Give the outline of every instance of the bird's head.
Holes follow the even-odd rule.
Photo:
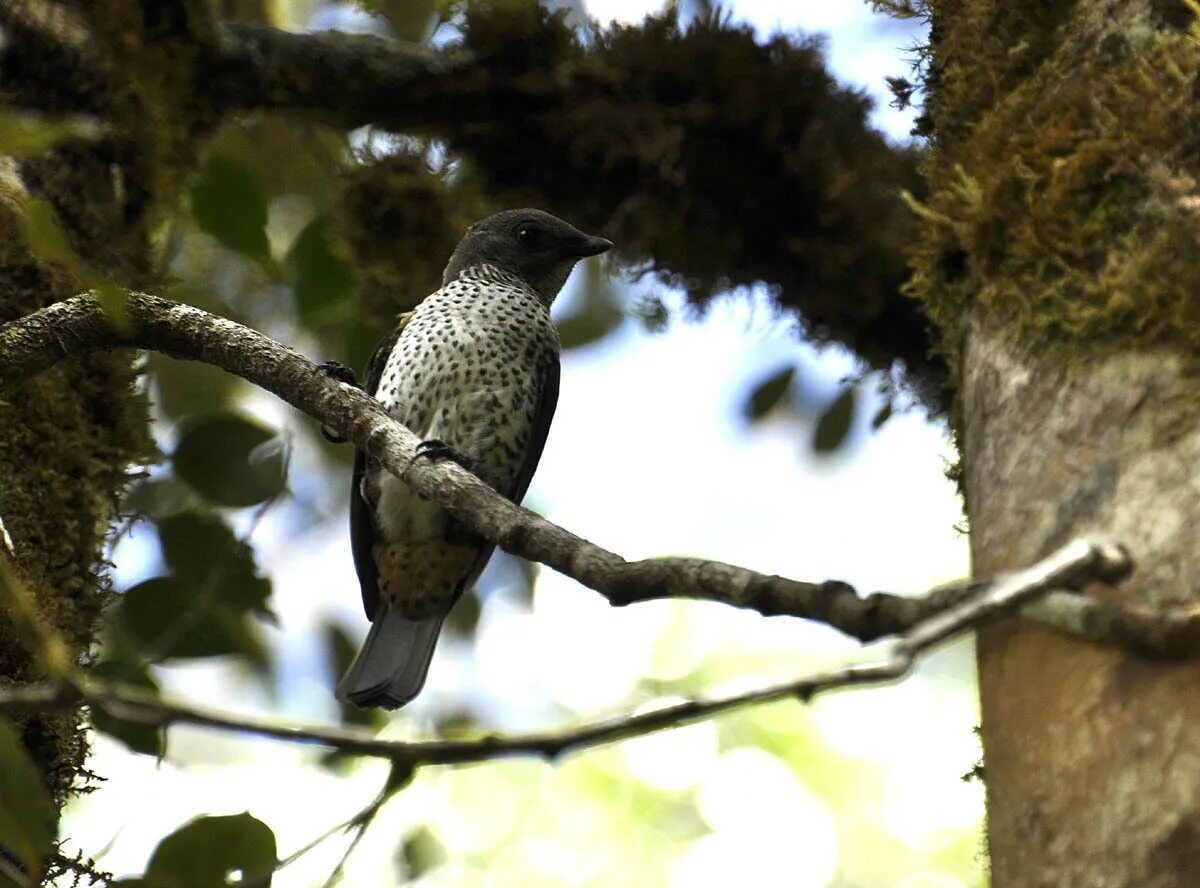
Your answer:
[[[612,247],[612,242],[604,238],[586,235],[568,223],[548,213],[534,209],[518,209],[500,212],[477,222],[470,227],[456,248],[444,272],[443,284],[453,281],[464,270],[474,265],[489,264],[517,275],[538,291],[547,302],[553,301],[576,263],[580,259],[605,252]]]

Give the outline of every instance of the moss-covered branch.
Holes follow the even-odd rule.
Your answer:
[[[898,292],[907,272],[904,251],[915,219],[899,198],[902,189],[921,193],[916,151],[891,146],[866,124],[867,98],[838,85],[826,71],[818,42],[777,36],[759,43],[749,29],[703,20],[683,29],[669,16],[595,32],[586,46],[561,18],[532,5],[479,3],[469,4],[462,42],[437,50],[366,35],[285,33],[258,25],[226,24],[206,77],[208,102],[230,115],[259,110],[291,113],[345,128],[366,124],[442,138],[482,173],[500,203],[535,202],[613,237],[621,260],[685,288],[699,305],[738,286],[765,283],[781,305],[799,311],[810,337],[844,343],[877,368],[901,360],[928,393],[942,380],[943,364],[933,356],[926,323],[918,305]],[[413,213],[422,225],[424,206]]]
[[[460,49],[440,50],[366,34],[349,34],[333,31],[297,35],[264,25],[232,22],[221,25],[218,54],[211,62],[207,92],[213,106],[227,113],[257,110],[299,113],[346,129],[371,124],[398,130],[416,130],[440,126],[460,112],[443,101],[446,96],[464,87],[476,64],[472,54]]]
[[[868,98],[838,85],[826,70],[818,41],[778,36],[759,42],[749,28],[705,19],[683,28],[672,15],[592,32],[586,41],[562,19],[534,4],[468,3],[460,41],[438,49],[371,36],[334,33],[294,34],[261,25],[231,22],[201,28],[184,9],[159,28],[129,20],[116,0],[94,13],[82,47],[45,40],[0,52],[0,71],[12,70],[15,96],[27,106],[98,113],[139,138],[139,151],[169,190],[194,157],[198,133],[221,118],[256,112],[280,112],[344,128],[368,125],[443,139],[479,173],[496,203],[541,205],[615,238],[621,261],[685,289],[698,305],[743,285],[764,284],[782,306],[796,311],[810,338],[844,343],[877,369],[901,361],[933,401],[944,375],[920,307],[900,293],[914,218],[900,200],[901,190],[922,193],[916,150],[893,147],[867,125]],[[118,101],[95,84],[97,71],[132,88],[134,102]],[[72,93],[54,85],[62,71],[90,72],[92,83]],[[44,78],[29,75],[34,45],[39,59],[49,60]],[[414,208],[414,218],[428,219],[425,206]],[[107,38],[124,28],[124,44]]]

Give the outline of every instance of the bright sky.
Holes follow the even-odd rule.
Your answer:
[[[527,504],[577,533],[630,558],[678,554],[708,557],[801,579],[843,578],[865,591],[918,592],[967,573],[966,540],[955,531],[961,504],[943,473],[952,456],[945,431],[916,412],[895,416],[878,433],[864,430],[835,458],[816,458],[808,448],[809,429],[788,418],[748,427],[739,413],[749,387],[785,361],[797,364],[807,388],[832,400],[854,361],[834,349],[817,356],[755,293],[723,301],[698,323],[674,313],[667,331],[652,335],[632,319],[598,345],[565,354],[559,411]],[[350,862],[347,884],[393,884],[396,838],[416,824],[429,824],[454,858],[419,883],[432,886],[616,885],[602,850],[641,841],[587,790],[602,773],[619,772],[661,792],[693,792],[707,834],[680,846],[645,883],[692,888],[734,884],[813,886],[870,882],[870,862],[838,858],[860,826],[800,779],[791,764],[761,748],[719,742],[717,725],[705,724],[571,759],[556,768],[536,762],[429,773],[387,807]],[[673,680],[718,662],[726,679],[755,684],[839,664],[856,650],[832,631],[711,605],[663,602],[617,610],[559,574],[540,572],[532,613],[497,593],[485,605],[476,651],[441,646],[422,699],[391,720],[389,734],[420,735],[434,711],[470,702],[505,728],[530,729],[619,712],[639,679]],[[313,754],[281,744],[176,729],[167,761],[159,765],[98,738],[94,766],[109,782],[71,807],[64,829],[89,855],[107,847],[99,865],[123,875],[141,870],[158,837],[197,814],[251,811],[273,827],[286,855],[369,800],[383,777],[370,762],[341,777],[308,765]],[[930,861],[977,828],[983,807],[979,787],[957,779],[978,760],[971,645],[959,644],[932,656],[916,679],[886,689],[822,697],[810,710],[763,714],[781,732],[811,724],[823,743],[870,776],[870,787],[838,789],[877,800],[869,815],[920,859]],[[272,579],[281,627],[271,634],[282,675],[279,699],[266,700],[251,681],[213,665],[170,670],[169,688],[206,704],[317,719],[333,718],[316,629],[329,615],[365,633],[343,514],[297,538],[295,521],[271,516],[254,539]],[[875,123],[900,140],[911,126],[911,113],[888,109],[883,75],[906,74],[910,27],[872,15],[866,3],[747,0],[733,9],[760,29],[826,31],[834,73],[878,96]],[[319,885],[345,844],[335,839],[277,876],[277,887]],[[643,0],[589,0],[588,12],[602,19],[638,20],[649,8]],[[906,874],[902,888],[961,888],[965,883],[932,865]],[[136,577],[147,565],[146,533],[116,556],[122,578]],[[259,395],[249,408],[280,426],[297,421],[279,402]],[[487,873],[469,863],[473,853],[488,857]],[[805,854],[795,854],[794,836],[805,835]],[[535,813],[548,807],[570,825]],[[312,458],[299,450],[297,472]],[[569,292],[555,311],[570,310]]]

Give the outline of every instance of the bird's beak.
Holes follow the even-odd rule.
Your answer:
[[[583,236],[580,241],[575,247],[574,252],[581,258],[593,256],[601,254],[611,249],[613,245],[612,241],[605,238],[594,236]]]

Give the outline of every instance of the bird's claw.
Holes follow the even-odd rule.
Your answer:
[[[451,460],[468,471],[473,471],[474,461],[438,439],[428,439],[420,442],[416,447],[413,461],[424,458],[434,462],[445,460]]]
[[[320,365],[319,370],[325,375],[335,380],[358,389],[362,388],[353,369],[337,361],[328,361]],[[331,443],[338,444],[347,443],[347,438],[333,432],[325,426],[321,426],[321,433],[324,438]]]
[[[320,365],[320,370],[326,375],[335,380],[346,384],[356,388],[362,388],[353,369],[343,363],[336,361],[327,361]]]

